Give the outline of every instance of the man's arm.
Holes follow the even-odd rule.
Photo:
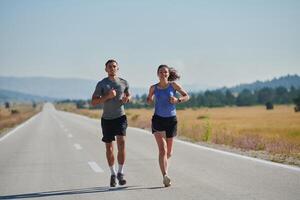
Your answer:
[[[116,95],[116,91],[113,89],[112,89],[107,93],[109,94],[101,96],[97,95],[94,91],[94,95],[93,93],[91,104],[94,106],[99,105],[97,104],[101,104],[110,99],[114,98]]]
[[[121,102],[122,101],[123,104],[128,103],[130,101],[131,97],[130,93],[128,92],[129,93],[124,93],[124,97],[123,95]]]
[[[129,91],[129,87],[127,86],[128,87],[124,90],[124,94],[121,100],[123,104],[128,103],[130,101],[131,97],[131,95]]]

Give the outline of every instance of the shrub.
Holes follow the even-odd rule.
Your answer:
[[[18,114],[20,112],[18,110],[12,109],[11,112],[11,114]]]
[[[275,108],[274,107],[272,103],[271,102],[267,102],[265,105],[267,110],[271,110]]]

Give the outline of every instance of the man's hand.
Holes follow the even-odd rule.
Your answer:
[[[108,93],[107,95],[107,99],[111,99],[115,97],[116,97],[116,90],[115,89],[111,89]]]
[[[126,95],[124,95],[121,100],[122,103],[124,104],[129,102],[129,97]]]

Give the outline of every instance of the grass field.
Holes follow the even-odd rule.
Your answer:
[[[264,106],[244,107],[207,108],[177,110],[178,122],[178,136],[194,142],[204,142],[208,144],[212,144],[223,145],[244,151],[249,151],[264,152],[271,156],[269,159],[279,162],[286,162],[290,164],[300,164],[300,113],[294,113],[293,106],[282,105],[278,106],[276,104],[274,110],[266,110]],[[131,109],[126,111],[128,116],[129,126],[146,129],[150,129],[153,110],[141,109]],[[96,118],[100,118],[101,111],[84,109],[78,110],[73,105],[63,106],[59,108]]]
[[[5,132],[7,130],[25,121],[37,113],[41,110],[41,105],[37,105],[34,109],[31,104],[18,104],[12,106],[8,109],[3,107],[0,107],[0,134]]]

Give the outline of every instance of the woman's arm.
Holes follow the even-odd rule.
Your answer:
[[[175,90],[179,92],[181,96],[178,98],[172,100],[171,103],[175,103],[173,104],[178,103],[185,102],[189,100],[189,96],[187,92],[182,88],[182,86],[175,82],[173,82],[172,85]]]
[[[149,92],[147,98],[147,102],[148,104],[152,104],[154,101],[154,85],[152,85],[149,90]]]

